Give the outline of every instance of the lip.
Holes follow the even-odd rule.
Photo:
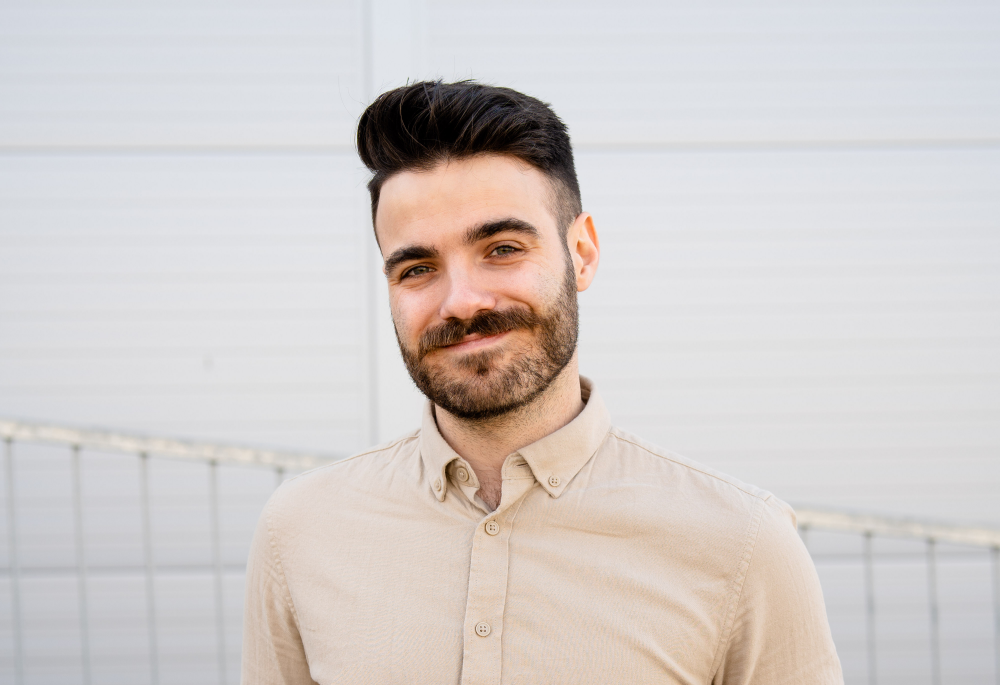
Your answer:
[[[440,349],[452,351],[466,352],[489,346],[499,341],[510,333],[508,331],[502,333],[486,337],[478,336],[467,336],[467,339],[453,345],[446,346]]]

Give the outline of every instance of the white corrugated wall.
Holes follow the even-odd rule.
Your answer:
[[[420,401],[398,359],[370,228],[364,172],[353,151],[353,122],[372,96],[411,78],[473,78],[517,88],[551,102],[572,130],[586,209],[594,213],[604,249],[598,279],[582,299],[582,370],[598,383],[619,426],[800,503],[1000,525],[1000,130],[1000,7],[993,1],[773,3],[332,1],[83,3],[5,1],[0,7],[0,416],[346,454],[416,427]],[[25,562],[43,568],[69,564],[66,455],[33,446],[18,452]],[[93,564],[139,564],[134,519],[114,513],[134,505],[135,462],[98,455],[83,475]],[[158,563],[206,563],[204,473],[164,462],[156,465]],[[75,592],[75,581],[38,578],[23,585],[35,650],[36,673],[74,673],[80,657],[58,608]],[[123,662],[142,622],[141,581],[94,578],[91,584],[107,669],[129,683],[147,666]],[[211,628],[188,605],[211,588],[182,575],[164,577],[164,681],[191,682],[189,644]],[[226,561],[238,567],[254,513],[233,504]],[[239,575],[230,577],[230,660],[238,661]],[[228,474],[231,491],[265,496],[273,481]],[[912,576],[881,574],[888,596],[910,583],[920,595],[920,566]],[[906,683],[912,644],[882,654]],[[990,666],[956,659],[954,672],[990,673]],[[924,620],[899,613],[890,632]],[[836,572],[823,582],[836,595]]]
[[[355,118],[372,94],[417,77],[472,77],[521,89],[551,102],[572,128],[586,207],[595,215],[605,249],[599,279],[582,298],[582,366],[605,393],[619,425],[797,501],[1000,523],[1000,167],[1000,7],[984,2],[859,3],[649,3],[312,2],[32,3],[10,0],[0,13],[0,415],[348,453],[415,426],[417,400],[397,361],[369,234],[363,172],[351,146]]]

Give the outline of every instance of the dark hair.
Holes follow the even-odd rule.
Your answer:
[[[457,159],[485,153],[511,155],[531,164],[545,174],[553,183],[556,204],[554,211],[560,230],[565,232],[582,209],[570,140],[564,124],[547,104],[514,90],[466,80],[454,83],[427,81],[415,83],[382,93],[360,116],[357,134],[357,145],[360,159],[374,174],[368,184],[374,225],[382,184],[395,173],[407,170],[426,170],[449,158]]]

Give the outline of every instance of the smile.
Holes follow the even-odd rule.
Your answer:
[[[440,348],[444,350],[466,352],[471,351],[492,345],[508,335],[509,331],[489,336],[484,336],[477,334],[472,334],[468,335],[461,341],[455,344]]]

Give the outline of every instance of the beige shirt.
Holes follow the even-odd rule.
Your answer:
[[[603,401],[583,380],[584,410],[572,423],[509,456],[503,465],[502,503],[491,513],[476,496],[476,474],[442,439],[428,404],[421,429],[392,443],[308,472],[285,483],[272,497],[259,522],[248,563],[242,683],[426,685],[463,683],[469,685],[659,683],[684,684],[830,684],[843,682],[814,567],[797,534],[792,509],[771,495],[652,445],[612,427]]]

